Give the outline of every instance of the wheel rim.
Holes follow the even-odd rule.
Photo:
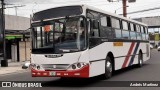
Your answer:
[[[143,62],[142,63],[142,59],[141,58],[139,62],[140,64],[141,66]]]
[[[139,56],[139,65],[142,66],[143,62],[141,53]]]
[[[111,62],[107,61],[106,66],[106,68],[108,72],[112,72],[112,66]]]

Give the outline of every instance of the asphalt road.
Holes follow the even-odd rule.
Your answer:
[[[37,88],[0,88],[0,90],[11,90],[9,89],[16,90],[37,90],[75,90],[98,90],[96,89],[105,90],[143,90],[149,90],[153,89],[155,90],[159,90],[160,88],[150,87],[105,87],[105,85],[102,87],[99,86],[107,83],[105,82],[112,81],[160,81],[160,52],[159,52],[156,50],[152,50],[151,53],[151,59],[144,63],[143,67],[142,68],[138,68],[135,66],[127,68],[127,69],[116,71],[112,78],[111,78],[107,80],[101,80],[100,77],[96,77],[88,79],[79,79],[63,80],[59,78],[53,77],[50,78],[46,77],[42,77],[32,78],[30,72],[28,71],[21,73],[16,74],[16,73],[10,75],[6,75],[0,76],[0,81],[43,81],[43,84],[49,87]],[[116,84],[116,82],[111,82],[114,83]],[[118,83],[121,84],[121,83],[122,82]]]

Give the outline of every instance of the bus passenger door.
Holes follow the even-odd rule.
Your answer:
[[[99,37],[100,37],[99,23],[97,20],[91,20],[90,30],[89,37],[89,48],[92,48],[100,44],[101,41]]]

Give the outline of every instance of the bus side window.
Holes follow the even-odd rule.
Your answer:
[[[90,20],[91,18],[91,26],[90,24],[91,29],[90,33],[90,37],[99,37],[99,21],[98,23],[99,17],[99,13],[95,12],[91,10],[87,10],[87,16]]]
[[[130,31],[135,31],[134,28],[134,27],[133,23],[130,23]]]
[[[141,26],[142,38],[142,40],[146,40],[146,35],[145,32],[146,34],[144,26]]]
[[[100,20],[100,37],[111,38],[112,38],[111,24],[111,22],[110,17],[103,15],[101,15]]]
[[[114,37],[118,39],[121,39],[122,35],[122,32],[120,28],[120,20],[116,18],[111,18],[111,22],[113,22],[111,24],[114,31]]]
[[[142,39],[141,34],[140,32],[137,32],[137,40],[141,40]]]
[[[128,30],[129,25],[128,27],[128,22],[124,21],[122,21],[122,29],[123,27],[122,31],[122,35],[123,39],[130,39],[129,32],[129,28]]]
[[[137,36],[137,40],[141,40],[142,38],[141,31],[140,30],[140,26],[138,25],[136,25]]]
[[[130,39],[132,40],[136,40],[136,34],[134,26],[136,26],[134,24],[130,22]]]
[[[93,20],[92,22],[92,26],[91,24],[92,28],[91,33],[91,37],[99,37],[99,22],[97,20]]]
[[[136,32],[130,31],[130,36],[131,40],[136,40]]]

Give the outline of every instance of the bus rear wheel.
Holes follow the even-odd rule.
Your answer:
[[[111,61],[110,57],[107,57],[105,63],[105,73],[102,75],[103,79],[107,79],[111,77],[112,75],[113,69],[113,65]]]
[[[141,52],[140,52],[138,56],[138,67],[142,67],[143,65],[143,56]]]

